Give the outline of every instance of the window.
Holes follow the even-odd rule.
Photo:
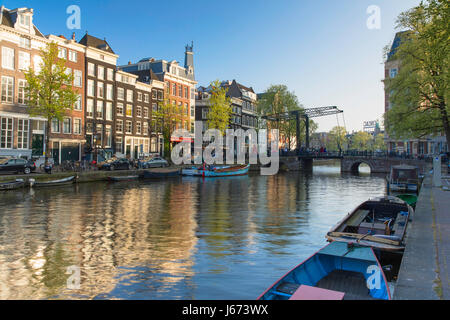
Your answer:
[[[88,96],[94,97],[95,95],[95,85],[93,80],[88,80],[87,86],[88,84],[87,92]]]
[[[107,102],[106,105],[106,120],[111,121],[113,120],[112,113],[112,104],[111,102]]]
[[[86,134],[92,134],[93,132],[93,123],[89,123],[91,122],[87,123],[86,124]]]
[[[30,27],[31,21],[31,17],[28,15],[20,14],[19,17],[19,21],[20,25],[24,26],[28,28]]]
[[[144,101],[145,103],[149,103],[149,94],[144,94]]]
[[[138,92],[137,95],[137,101],[142,101],[142,96],[143,96],[141,92]]]
[[[107,71],[107,80],[114,81],[114,70],[110,68],[108,68]]]
[[[132,132],[132,122],[130,121],[126,121],[126,133],[131,134]]]
[[[27,81],[25,80],[19,80],[18,83],[18,103],[21,104],[26,104],[28,101],[25,89],[27,85]]]
[[[176,90],[177,86],[174,82],[172,89],[172,95],[175,96],[176,96]]]
[[[71,77],[72,75],[72,69],[70,68],[66,68],[65,73],[68,77]],[[67,80],[65,83],[67,84],[71,84],[71,82]]]
[[[86,114],[86,116],[92,118],[93,116],[94,102],[95,101],[91,99],[87,99]]]
[[[38,74],[41,72],[42,66],[43,61],[41,57],[37,55],[36,54],[33,58],[33,62],[34,68],[35,73]]]
[[[149,111],[148,107],[144,107],[143,112],[143,116],[146,118],[150,117],[149,116]]]
[[[202,111],[202,117],[203,119],[207,119],[209,110],[207,108],[203,108]]]
[[[141,106],[137,106],[136,109],[136,116],[138,117],[142,117],[142,108]]]
[[[29,126],[29,120],[23,119],[18,119],[18,149],[28,149],[28,144]]]
[[[97,101],[96,116],[97,119],[102,119],[103,117],[103,101]]]
[[[60,123],[58,119],[54,118],[55,119],[52,119],[51,125],[51,129],[52,133],[59,133],[60,131]]]
[[[98,72],[97,77],[102,80],[104,80],[104,76],[105,74],[104,75],[105,70],[104,67],[100,66],[98,66]]]
[[[152,110],[154,111],[158,111],[158,107],[157,103],[153,103],[152,106]]]
[[[96,136],[97,142],[96,140],[96,145],[102,146],[103,144],[103,125],[101,124],[97,124],[96,127]]]
[[[2,47],[2,68],[13,70],[14,70],[15,66],[15,62],[14,64],[15,58],[15,50],[7,47]]]
[[[2,119],[1,117],[0,132],[0,148],[9,149],[13,148],[13,119],[11,118],[7,118],[3,117]]]
[[[82,71],[78,70],[74,70],[74,86],[81,87],[82,87]]]
[[[398,69],[390,69],[390,78],[394,78],[396,77],[398,73]]]
[[[2,78],[1,87],[1,102],[9,103],[13,103],[14,87],[14,78],[10,77],[3,76]]]
[[[30,66],[30,53],[19,51],[19,70],[28,70]]]
[[[73,129],[73,133],[76,134],[80,135],[81,133],[81,119],[77,118],[75,118],[74,121]]]
[[[157,94],[156,90],[152,90],[152,99],[157,99]]]
[[[191,109],[191,117],[195,117],[195,109],[193,106]]]
[[[121,137],[116,137],[116,153],[123,153],[123,138]]]
[[[74,110],[81,111],[82,109],[82,101],[81,101],[82,99],[80,95],[78,95],[77,100],[74,105]]]
[[[104,83],[100,82],[98,82],[97,85],[97,97],[100,98],[104,98],[104,93],[105,95],[104,88]]]
[[[124,89],[122,88],[117,88],[117,99],[120,100],[124,100]]]
[[[127,101],[129,102],[133,102],[133,91],[131,90],[127,90]]]
[[[105,128],[105,147],[111,147],[112,145],[112,129],[111,125],[106,125]]]
[[[185,87],[184,90],[184,98],[186,98],[187,100],[188,96],[188,87]]]
[[[123,104],[121,103],[117,103],[116,112],[117,110],[117,115],[123,116],[124,114]]]
[[[107,100],[113,100],[113,85],[109,84],[107,84],[106,97]]]
[[[133,113],[133,106],[128,104],[126,107],[126,116],[128,117],[132,117]]]
[[[140,134],[142,133],[141,130],[141,122],[136,122],[136,134]]]
[[[69,60],[73,62],[77,62],[78,53],[75,51],[69,50]]]
[[[59,47],[58,50],[58,58],[66,59],[67,54],[67,50],[68,49],[64,48]]]
[[[178,93],[179,97],[182,97],[182,88],[181,84],[178,88]]]
[[[167,93],[170,94],[170,82],[166,82],[165,84]]]
[[[91,76],[95,76],[95,65],[92,63],[88,63],[88,75]]]
[[[189,107],[187,103],[185,103],[185,111],[186,115],[189,115]]]
[[[143,135],[146,135],[146,137],[149,133],[149,129],[148,122],[143,122]]]
[[[72,130],[71,131],[72,127],[71,129],[72,119],[70,118],[64,118],[63,121],[63,133],[66,134],[71,134]]]
[[[119,133],[123,132],[123,121],[119,119],[116,122],[116,132],[121,132]]]

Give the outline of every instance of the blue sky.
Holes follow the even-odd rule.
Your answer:
[[[383,62],[383,48],[392,41],[396,31],[395,21],[399,13],[419,4],[419,0],[235,0],[220,1],[212,0],[176,1],[139,0],[81,1],[52,0],[10,1],[1,1],[7,8],[30,7],[35,10],[34,24],[45,34],[61,34],[69,38],[74,31],[78,41],[87,30],[91,35],[106,39],[116,53],[120,55],[119,65],[146,57],[152,57],[184,62],[184,45],[194,40],[196,76],[199,85],[205,85],[214,80],[236,80],[245,85],[253,87],[258,94],[272,84],[285,84],[295,93],[305,108],[336,105],[343,109],[347,130],[362,130],[362,121],[380,119],[384,111],[384,96],[382,80],[384,75]],[[81,30],[70,30],[65,25],[69,16],[66,12],[67,7],[74,4],[81,8]],[[371,4],[380,7],[381,29],[368,29],[366,23],[370,16],[366,11]],[[319,131],[327,131],[337,124],[336,116],[315,119],[319,124]]]

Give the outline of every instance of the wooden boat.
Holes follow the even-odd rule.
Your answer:
[[[382,268],[372,248],[336,241],[326,246],[297,266],[282,277],[257,298],[260,300],[369,300],[376,299],[387,300],[391,299],[390,287]]]
[[[411,192],[418,193],[420,185],[419,168],[414,166],[400,165],[398,166],[392,166],[388,180],[388,192]]]
[[[176,177],[180,176],[181,173],[180,169],[160,168],[156,169],[146,170],[143,173],[143,178],[146,179],[152,179],[167,178]]]
[[[38,182],[36,181],[32,183],[30,183],[30,186],[35,187],[47,187],[60,186],[73,184],[76,178],[76,176],[72,176],[67,178],[57,180],[45,181]]]
[[[0,191],[13,190],[15,190],[24,187],[25,183],[24,184],[24,180],[20,179],[16,179],[18,180],[12,182],[0,183]]]
[[[361,245],[368,246],[382,250],[395,251],[403,251],[405,247],[405,238],[408,221],[413,212],[412,207],[402,200],[396,197],[390,196],[385,196],[366,201],[359,206],[340,221],[327,234],[328,241],[356,242]]]
[[[116,176],[108,177],[108,180],[112,182],[130,181],[136,180],[140,178],[139,177],[138,175],[133,175],[129,176]]]
[[[248,173],[250,166],[249,164],[245,165],[230,166],[218,167],[201,167],[195,168],[195,167],[188,169],[183,169],[182,172],[183,175],[193,176],[212,177],[219,177],[236,176],[249,174]]]

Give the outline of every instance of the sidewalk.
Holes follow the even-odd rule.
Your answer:
[[[406,247],[394,295],[394,299],[401,300],[437,300],[441,299],[450,300],[449,266],[450,246],[450,191],[446,191],[441,188],[432,188],[431,176],[427,176],[424,180],[413,219],[408,230]],[[447,181],[443,180],[443,185],[447,186]]]

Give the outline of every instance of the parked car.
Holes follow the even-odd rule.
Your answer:
[[[20,173],[29,174],[35,171],[36,170],[36,166],[34,162],[35,161],[18,158],[9,158],[7,159],[0,159],[0,173]]]
[[[146,161],[142,162],[142,167],[146,169],[148,168],[163,167],[168,167],[169,165],[168,161],[160,157],[155,157]]]
[[[111,170],[109,171],[118,170],[131,170],[133,169],[133,165],[131,161],[129,159],[125,158],[121,158],[117,159],[112,159],[111,161],[107,161],[102,164],[99,169],[102,170]]]

